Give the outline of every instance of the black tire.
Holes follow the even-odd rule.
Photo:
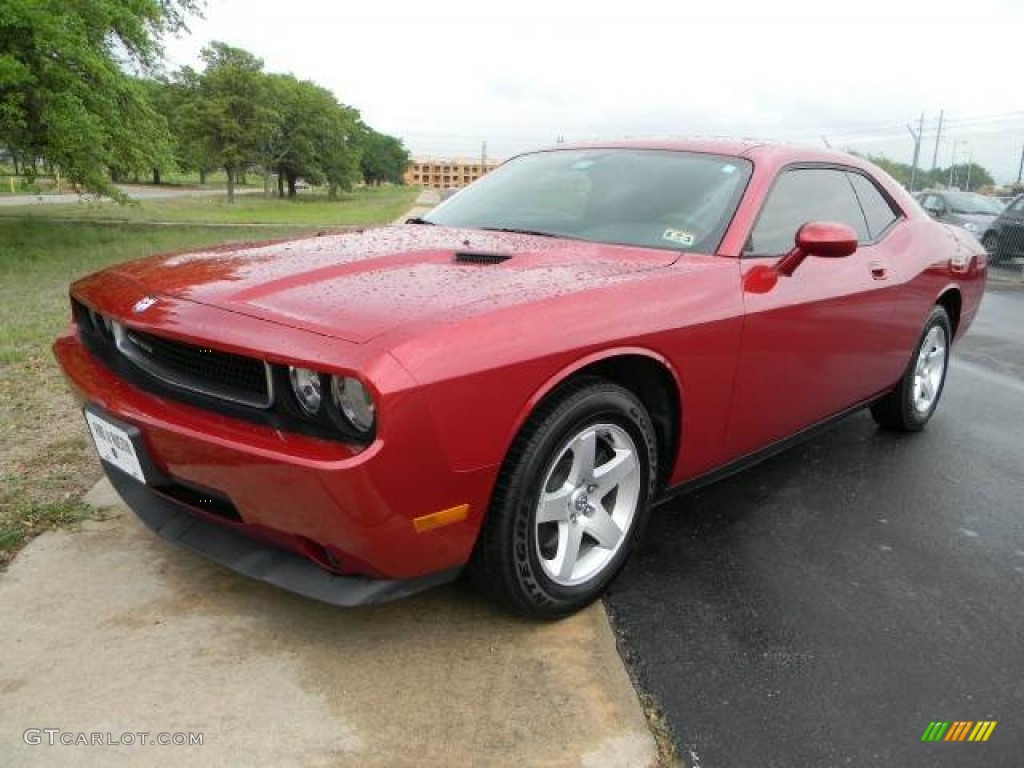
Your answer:
[[[990,263],[996,264],[1000,261],[999,246],[999,238],[996,233],[990,231],[983,236],[982,244],[986,251]]]
[[[486,595],[514,613],[535,618],[553,619],[571,614],[597,599],[624,565],[645,526],[655,488],[657,449],[654,428],[645,407],[630,391],[603,379],[585,378],[562,387],[540,404],[520,431],[503,462],[487,516],[468,568],[471,582]],[[538,523],[537,516],[546,481],[556,483],[560,492],[573,485],[571,477],[559,479],[554,475],[564,461],[576,466],[576,455],[568,452],[584,434],[591,434],[590,427],[594,427],[595,456],[609,455],[600,442],[617,435],[635,448],[636,466],[629,474],[630,492],[623,495],[624,500],[636,498],[631,517],[616,546],[603,549],[585,533],[577,533],[579,563],[584,562],[584,551],[591,551],[596,562],[608,558],[596,572],[578,584],[561,584],[546,571],[554,560],[542,560],[542,534],[555,526],[560,547],[564,530],[563,523]],[[582,498],[583,505],[589,512],[574,515],[571,525],[584,515],[606,514],[607,498],[616,506],[620,487],[615,485],[615,494],[593,502],[602,506],[600,514]],[[592,481],[584,480],[577,493]]]
[[[917,432],[923,429],[937,408],[945,383],[952,337],[951,324],[946,310],[941,306],[934,306],[930,312],[903,376],[895,389],[871,406],[871,414],[878,425],[885,429],[904,432]],[[927,407],[921,409],[915,382],[918,362],[923,348],[936,327],[941,335],[944,349],[941,365],[941,376]]]

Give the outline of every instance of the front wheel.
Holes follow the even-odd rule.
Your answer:
[[[982,244],[989,258],[990,262],[995,263],[999,261],[999,239],[996,233],[990,231],[983,236]]]
[[[480,589],[514,612],[534,617],[557,618],[576,611],[596,599],[622,567],[645,523],[657,473],[656,441],[651,420],[644,406],[630,391],[604,380],[586,379],[564,389],[539,407],[516,439],[503,465],[485,524],[470,563],[470,576]]]
[[[911,432],[922,430],[935,411],[943,389],[946,376],[952,333],[948,315],[943,307],[935,306],[929,315],[906,372],[895,389],[871,407],[871,413],[877,423],[884,428],[899,431]]]

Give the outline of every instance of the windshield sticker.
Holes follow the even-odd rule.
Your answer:
[[[685,246],[692,246],[695,240],[695,236],[689,232],[670,228],[665,230],[662,236],[663,239]]]

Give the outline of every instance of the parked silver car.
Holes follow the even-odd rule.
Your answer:
[[[1002,211],[1003,205],[994,198],[970,192],[935,190],[925,190],[915,196],[928,214],[938,220],[959,226],[974,234],[977,238],[982,239],[985,233],[996,218]]]

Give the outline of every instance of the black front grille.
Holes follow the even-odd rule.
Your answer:
[[[126,328],[118,334],[117,346],[124,356],[148,373],[170,384],[211,396],[247,405],[265,408],[272,404],[271,381],[267,366],[263,361],[210,348],[197,346]]]
[[[270,364],[262,360],[174,340],[127,327],[72,297],[72,312],[80,340],[93,356],[120,379],[147,392],[252,423],[318,438],[343,441],[354,445],[366,445],[373,441],[374,435],[359,434],[348,428],[328,409],[322,409],[318,419],[305,418],[292,398],[287,366]],[[205,501],[201,507],[210,508],[210,502]]]

